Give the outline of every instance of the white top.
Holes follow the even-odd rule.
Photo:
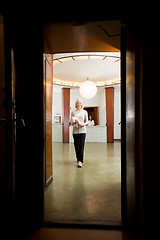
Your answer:
[[[73,126],[73,134],[86,133],[86,125],[88,125],[88,115],[87,111],[82,109],[79,113],[77,110],[74,110],[71,114],[71,118],[70,122]],[[79,126],[76,122],[75,124],[75,120],[78,120],[79,124],[80,123],[85,125],[83,127]]]
[[[95,125],[94,120],[89,121],[91,120],[88,121],[88,126],[94,126]]]

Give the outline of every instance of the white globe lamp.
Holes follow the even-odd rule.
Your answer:
[[[97,88],[94,82],[93,82],[89,80],[85,81],[80,85],[79,91],[81,96],[86,99],[90,99],[94,97],[95,96],[97,92]]]

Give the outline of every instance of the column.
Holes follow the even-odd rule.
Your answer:
[[[65,143],[69,143],[69,128],[70,112],[70,88],[63,88],[62,91],[62,96],[63,100],[62,98],[63,108],[63,142]]]
[[[109,143],[113,143],[114,141],[114,88],[112,87],[110,87],[105,89],[106,95],[106,112],[107,128],[107,142]]]

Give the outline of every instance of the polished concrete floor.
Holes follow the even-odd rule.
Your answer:
[[[114,143],[85,143],[84,162],[82,168],[77,168],[73,143],[53,143],[53,181],[45,192],[45,221],[47,222],[78,223],[76,222],[85,223],[91,223],[104,224],[110,222],[121,222],[121,142],[116,142]]]

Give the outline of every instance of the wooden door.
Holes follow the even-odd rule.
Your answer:
[[[127,182],[126,175],[126,26],[127,25],[123,24],[121,30],[121,214],[122,222],[124,225],[127,224],[127,210],[126,183]]]
[[[2,208],[1,209],[1,217],[3,220],[3,222],[9,222],[7,217],[9,216],[10,221],[12,221],[14,215],[15,207],[15,170],[15,157],[16,135],[16,119],[15,96],[15,63],[14,58],[13,43],[12,39],[10,35],[6,37],[6,33],[8,30],[7,26],[5,32],[4,29],[3,17],[0,15],[0,49],[0,196]],[[6,65],[10,69],[6,72]],[[2,229],[3,231],[3,224]]]
[[[128,225],[133,226],[135,223],[135,216],[136,212],[135,205],[136,201],[135,194],[135,145],[134,147],[135,139],[135,130],[136,132],[135,125],[135,50],[136,48],[134,40],[134,34],[133,27],[129,22],[126,24],[122,24],[121,33],[121,200],[121,210],[122,222],[124,225]],[[139,84],[138,82],[137,88]],[[141,184],[137,182],[139,185]]]
[[[0,41],[0,46],[5,43],[5,48],[1,50],[0,59],[4,56],[5,64],[2,61],[3,72],[1,72],[3,79],[2,86],[0,82],[1,91],[0,102],[3,112],[0,110],[0,117],[3,121],[0,127],[0,137],[3,142],[3,160],[0,155],[0,174],[3,170],[1,177],[3,181],[1,183],[3,188],[1,192],[3,201],[2,205],[3,207],[1,215],[7,228],[21,233],[28,232],[42,223],[43,219],[43,154],[44,150],[43,145],[44,127],[44,122],[42,118],[44,115],[43,102],[45,102],[43,95],[43,77],[42,73],[43,69],[43,30],[39,22],[39,28],[30,15],[30,21],[26,21],[26,14],[12,18],[12,22],[6,15],[4,23],[4,40]],[[19,20],[21,23],[21,28],[19,28]],[[1,134],[3,131],[3,137]]]
[[[48,54],[44,56],[44,114],[45,112],[44,121],[45,123],[44,130],[45,144],[44,142],[45,150],[45,186],[46,186],[51,182],[53,178],[52,169],[52,89],[53,83],[52,85],[53,79],[52,81],[53,75],[53,56],[50,54]]]

